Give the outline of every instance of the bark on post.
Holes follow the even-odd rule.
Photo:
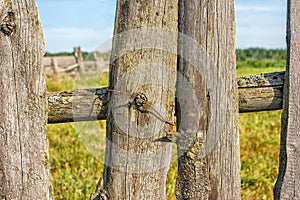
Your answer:
[[[38,15],[37,7],[34,0],[15,0],[11,1],[5,0],[0,2],[0,21],[1,25],[0,30],[0,91],[0,199],[50,199],[50,182],[48,156],[48,150],[46,128],[47,119],[46,110],[46,88],[44,82],[42,64],[42,59],[44,51],[44,43],[42,30]]]
[[[165,199],[165,183],[171,155],[171,144],[161,141],[171,127],[163,121],[167,120],[172,121],[174,113],[176,66],[177,58],[176,54],[177,46],[177,0],[157,0],[153,1],[143,0],[139,1],[123,0],[118,0],[113,46],[110,68],[110,82],[109,87],[132,95],[128,95],[115,91],[110,91],[110,103],[107,124],[107,143],[103,184],[99,184],[97,192],[94,196],[109,196],[109,199]]]
[[[280,162],[278,178],[274,190],[274,199],[300,199],[300,134],[299,136],[300,128],[300,96],[299,92],[300,84],[300,21],[299,13],[300,11],[300,0],[288,0],[288,7],[287,42],[288,51],[287,65],[283,95],[283,103],[282,124],[281,133],[280,156]]]
[[[208,1],[202,0],[195,1],[185,0],[179,0],[179,32],[181,33],[178,46],[179,50],[178,73],[176,93],[178,108],[177,120],[179,134],[177,138],[178,156],[178,174],[176,186],[177,186],[177,199],[189,199],[193,200],[206,199],[240,199],[240,170],[239,149],[237,89],[235,81],[235,46],[234,5],[233,0],[224,1],[222,0]]]

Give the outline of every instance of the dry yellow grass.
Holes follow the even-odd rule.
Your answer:
[[[94,189],[98,179],[101,175],[103,168],[103,155],[105,144],[105,122],[87,122],[91,124],[74,125],[75,123],[51,125],[48,126],[48,130],[50,149],[50,156],[52,180],[55,199],[88,199],[90,194]],[[272,111],[268,112],[250,113],[240,114],[239,118],[240,122],[241,167],[242,199],[248,200],[255,199],[272,199],[272,189],[277,177],[279,149],[280,121],[280,111]],[[69,80],[47,80],[48,90],[73,89],[74,85],[88,87],[95,84],[99,86],[107,84],[107,76],[99,82],[98,77],[88,77],[75,83]],[[168,175],[167,188],[167,199],[171,200],[175,200],[175,184],[177,173],[177,163],[173,158]],[[243,71],[239,71],[239,75],[246,74],[261,73],[262,69],[247,69]],[[262,72],[275,71],[282,71],[283,69],[275,68],[270,68]],[[91,140],[98,143],[99,147],[94,147],[95,143],[86,143]],[[96,150],[97,159],[90,153]]]

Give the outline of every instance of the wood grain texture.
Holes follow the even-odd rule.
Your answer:
[[[173,121],[175,94],[177,37],[162,38],[161,34],[170,31],[177,33],[177,0],[157,0],[153,1],[143,0],[136,1],[126,0],[117,0],[117,6],[115,28],[112,53],[111,58],[109,87],[132,95],[110,91],[107,125],[107,140],[105,160],[105,167],[103,177],[103,189],[97,188],[98,194],[94,194],[95,199],[102,195],[109,196],[109,199],[165,199],[165,183],[171,155],[171,144],[162,142],[158,140],[165,135],[165,131],[169,131],[169,125],[165,124],[163,118]],[[161,44],[160,38],[172,44],[175,53],[156,48]],[[142,95],[148,100],[140,102],[141,98],[136,97]]]
[[[44,42],[42,30],[38,15],[37,7],[34,0],[15,0],[11,1],[5,0],[0,3],[0,21],[1,25],[0,38],[0,199],[50,199],[50,181],[48,157],[48,151],[46,127],[47,122],[46,105],[46,89],[43,76],[42,61],[44,50]],[[12,28],[6,27],[8,22],[10,23]],[[7,32],[7,28],[13,30]]]
[[[264,111],[282,109],[283,88],[284,82],[284,76],[285,72],[276,72],[270,73],[253,75],[238,77],[237,80],[238,89],[239,107],[239,113],[249,112]]]
[[[179,31],[186,37],[190,37],[195,43],[187,43],[184,39],[179,42],[178,80],[176,91],[179,106],[177,106],[178,110],[177,121],[180,134],[177,139],[178,157],[178,174],[176,186],[177,190],[176,193],[177,199],[188,199],[192,200],[207,199],[221,199],[236,200],[241,198],[239,146],[238,125],[238,121],[237,86],[235,82],[235,46],[234,5],[233,0],[226,1],[220,0],[213,1],[201,0],[197,1],[183,0],[179,0]],[[187,85],[190,85],[191,90],[183,90]],[[195,97],[193,95],[190,91],[194,91]],[[184,84],[185,81],[190,84]]]
[[[52,92],[47,94],[48,108],[48,124],[55,123],[75,122],[80,121],[106,120],[107,116],[108,108],[108,92],[106,88],[99,88],[97,89],[86,89],[56,92]]]
[[[280,155],[280,162],[278,179],[274,188],[274,199],[300,199],[300,122],[300,96],[299,92],[300,84],[300,18],[299,14],[300,10],[300,0],[288,0],[288,8],[287,41],[288,51],[286,77],[284,88],[284,93],[281,134]]]

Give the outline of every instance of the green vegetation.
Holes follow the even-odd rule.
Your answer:
[[[242,70],[245,68],[257,68],[262,69],[275,68],[284,68],[285,66],[286,54],[286,50],[282,49],[270,49],[270,50],[259,48],[250,48],[248,49],[243,49],[245,50],[237,49],[236,51],[237,63],[236,65],[238,70]]]
[[[86,148],[83,144],[79,134],[76,130],[74,123],[64,124],[48,125],[48,131],[50,158],[51,172],[52,184],[54,192],[54,199],[60,200],[73,199],[75,200],[80,199],[89,199],[91,193],[94,189],[98,179],[100,176],[103,169],[102,163],[99,162]]]
[[[44,56],[46,57],[61,56],[72,56],[75,54],[72,52],[59,52],[55,53],[45,52]]]
[[[287,53],[285,49],[273,49],[255,48],[249,48],[247,49],[237,49],[236,52],[236,58],[238,62],[243,61],[250,60],[250,59],[259,61],[260,60],[285,60]]]
[[[281,111],[268,111],[270,112],[249,113],[239,114],[240,130],[240,142],[241,164],[241,177],[242,195],[242,199],[248,200],[265,199],[273,199],[273,187],[277,178],[279,162],[279,156],[281,116]]]
[[[44,56],[46,57],[63,56],[74,56],[74,52],[59,52],[55,53],[45,52]],[[83,50],[82,55],[84,60],[93,60],[93,56],[92,53],[84,51]],[[97,52],[97,56],[101,57],[106,61],[108,61],[110,57],[110,52],[101,53]]]
[[[61,56],[73,56],[74,54],[74,52],[59,52],[55,53],[45,52],[44,56],[46,57]],[[86,52],[84,51],[82,52],[83,58],[86,58],[89,54],[89,52]]]
[[[50,157],[52,181],[55,199],[88,199],[90,194],[94,191],[97,181],[103,171],[103,166],[105,143],[105,121],[87,122],[48,125],[48,132],[50,151]],[[272,111],[268,112],[246,113],[239,115],[240,124],[241,170],[242,199],[252,200],[261,199],[272,199],[272,190],[277,177],[278,169],[279,144],[281,111]],[[272,50],[248,49],[246,50],[237,50],[237,54],[238,76],[265,72],[284,71],[285,50]],[[73,80],[69,78],[59,79],[55,78],[47,79],[47,85],[48,91],[79,88],[98,87],[107,85],[108,79],[108,75],[106,72],[101,79],[95,76],[83,77],[79,80]],[[175,199],[175,184],[177,173],[177,164],[176,159],[172,159],[167,182],[167,199],[171,200]],[[271,66],[253,64],[260,61],[272,63],[283,62],[282,65],[269,65]]]
[[[102,173],[103,169],[103,159],[93,156],[97,153],[92,154],[90,153],[100,149],[91,149],[90,143],[86,141],[87,139],[94,142],[98,142],[102,148],[101,154],[104,155],[105,139],[105,121],[100,121],[98,122],[83,122],[60,124],[48,125],[48,135],[49,143],[51,175],[54,193],[54,199],[60,200],[71,199],[89,199],[90,195],[94,190],[98,180]],[[100,87],[107,86],[108,78],[108,73],[104,73],[102,77],[96,76],[85,76],[78,79],[73,79],[70,77],[59,78],[61,77],[52,77],[46,79],[47,91],[57,91],[84,88]]]

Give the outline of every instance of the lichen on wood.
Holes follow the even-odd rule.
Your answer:
[[[47,93],[48,107],[48,123],[60,123],[77,121],[98,120],[106,120],[109,101],[107,87],[104,88],[81,90],[54,92]],[[274,72],[276,73],[271,73],[238,77],[237,79],[238,91],[239,111],[240,113],[273,110],[277,110],[282,109],[283,95],[284,72]],[[251,76],[258,77],[270,77],[269,80],[277,80],[275,81],[269,81],[264,85],[259,84],[259,82],[255,82],[255,80],[261,80],[261,78],[251,78]],[[174,109],[174,105],[164,105],[170,111]],[[82,95],[82,99],[78,97]],[[77,95],[77,98],[73,97]],[[88,112],[92,110],[92,113]]]

